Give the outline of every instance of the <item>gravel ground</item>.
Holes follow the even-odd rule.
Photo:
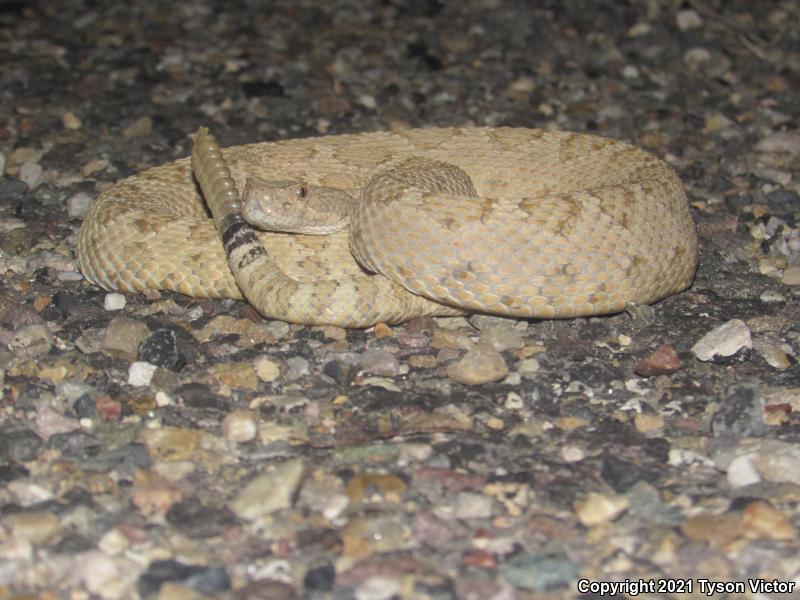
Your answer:
[[[32,598],[511,599],[634,596],[641,581],[641,598],[718,596],[778,597],[770,593],[800,588],[800,135],[800,5],[792,1],[440,0],[168,2],[18,1],[0,1],[0,467],[0,598]],[[504,125],[587,131],[636,143],[671,162],[687,186],[701,244],[700,266],[693,288],[654,306],[654,313],[536,322],[489,318],[427,319],[357,331],[266,322],[242,302],[197,300],[172,294],[121,296],[94,288],[77,273],[73,243],[83,217],[97,194],[122,177],[187,154],[192,131],[210,125],[222,145],[314,135],[427,126]],[[773,586],[755,592],[758,578]]]

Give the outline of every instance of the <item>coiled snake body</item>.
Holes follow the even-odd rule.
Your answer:
[[[78,264],[88,280],[106,289],[139,292],[148,288],[170,290],[197,297],[247,298],[264,316],[301,323],[364,327],[380,321],[399,322],[420,315],[444,315],[475,311],[522,317],[560,318],[620,312],[629,303],[652,303],[690,286],[697,264],[697,240],[682,184],[670,166],[634,146],[591,135],[512,128],[452,128],[333,136],[236,146],[216,154],[213,140],[201,132],[195,140],[195,172],[214,216],[212,221],[194,179],[190,159],[182,159],[125,179],[101,194],[84,222],[78,237]],[[232,189],[244,190],[252,177],[339,190],[359,200],[352,212],[349,230],[323,235],[252,231],[229,211],[241,208]]]

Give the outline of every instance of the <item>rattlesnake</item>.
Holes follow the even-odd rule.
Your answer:
[[[522,317],[560,318],[620,312],[629,303],[651,303],[684,289],[692,282],[697,260],[697,240],[682,184],[670,166],[632,145],[586,134],[511,128],[450,128],[332,136],[245,145],[222,150],[222,161],[211,138],[199,133],[195,145],[195,172],[216,220],[216,228],[193,179],[191,159],[182,159],[125,179],[102,193],[86,218],[78,237],[78,264],[88,280],[106,289],[138,292],[149,288],[171,290],[197,297],[242,298],[242,293],[263,315],[292,322],[363,327],[380,321],[398,322],[420,315],[449,315],[475,311]],[[241,208],[233,189],[245,190],[256,178],[337,189],[361,201],[353,208],[349,229],[324,235],[265,233],[254,234],[239,217]],[[225,184],[227,167],[232,180]]]

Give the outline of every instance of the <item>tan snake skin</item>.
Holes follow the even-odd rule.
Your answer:
[[[222,151],[237,190],[244,190],[248,174],[267,180],[293,180],[342,190],[362,200],[352,218],[350,244],[360,263],[384,275],[366,275],[350,253],[347,231],[324,236],[277,233],[258,234],[268,258],[257,260],[234,280],[216,230],[193,180],[188,158],[125,179],[102,194],[82,226],[78,240],[79,265],[87,279],[109,290],[167,289],[198,297],[242,297],[238,287],[263,315],[292,322],[363,327],[380,321],[399,322],[418,315],[459,314],[458,309],[524,317],[568,317],[619,312],[629,303],[651,303],[686,288],[692,282],[697,260],[697,240],[681,181],[669,166],[642,150],[623,143],[584,134],[501,128],[454,128],[333,136],[238,146]],[[442,192],[441,176],[424,167],[431,160],[452,164],[467,173],[478,195]]]

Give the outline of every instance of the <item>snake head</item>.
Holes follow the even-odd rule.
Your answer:
[[[242,201],[242,212],[245,220],[253,226],[266,231],[315,235],[327,235],[346,228],[349,224],[350,211],[354,202],[353,197],[341,190],[329,187],[310,185],[300,181],[284,180],[269,181],[252,176],[247,178]]]

